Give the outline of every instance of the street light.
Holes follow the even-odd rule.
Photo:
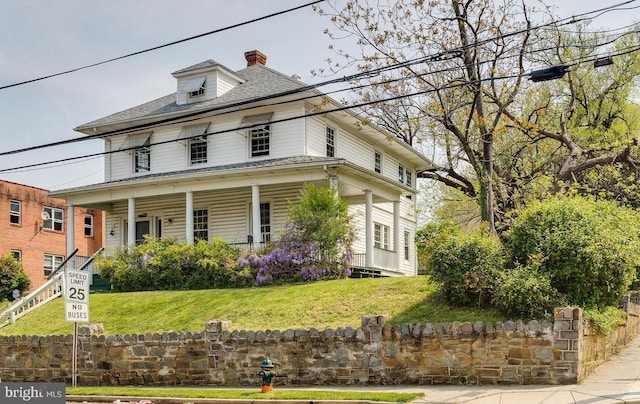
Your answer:
[[[555,66],[543,69],[532,71],[529,79],[533,82],[538,82],[559,79],[563,77],[569,70],[564,64]]]

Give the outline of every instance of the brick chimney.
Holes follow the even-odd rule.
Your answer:
[[[251,50],[253,51],[248,51],[244,53],[245,58],[247,62],[247,67],[257,64],[264,65],[266,65],[267,56],[261,52],[257,50]]]

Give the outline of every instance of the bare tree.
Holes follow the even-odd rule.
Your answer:
[[[434,166],[420,173],[420,177],[436,181],[456,190],[479,203],[483,221],[493,230],[504,225],[505,214],[528,200],[565,189],[578,180],[579,174],[595,167],[623,161],[630,166],[636,165],[637,146],[633,136],[635,109],[630,107],[630,95],[640,71],[636,52],[618,53],[623,63],[598,74],[592,69],[593,57],[602,51],[607,36],[601,33],[585,34],[582,27],[570,25],[573,31],[563,30],[564,26],[544,24],[540,12],[514,0],[446,0],[420,1],[348,0],[330,2],[317,11],[331,19],[337,31],[328,31],[337,44],[346,37],[356,38],[359,49],[357,55],[337,50],[338,61],[330,60],[330,72],[353,67],[362,72],[377,71],[377,75],[363,79],[368,85],[355,88],[358,101],[386,100],[364,110],[370,120],[432,157]],[[536,67],[560,66],[562,80],[530,82],[527,72]],[[609,46],[632,49],[637,39],[617,33],[618,37]],[[615,144],[589,141],[604,134],[616,140]]]

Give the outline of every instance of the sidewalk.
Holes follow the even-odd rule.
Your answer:
[[[410,404],[430,404],[453,403],[480,404],[601,404],[640,403],[640,336],[638,336],[617,354],[601,366],[581,384],[575,385],[547,386],[488,386],[374,386],[360,387],[339,386],[313,387],[308,389],[321,390],[381,391],[414,392],[424,393],[425,397],[414,400]],[[230,402],[229,400],[203,399],[165,399],[153,398],[155,404],[184,403],[215,403]],[[78,402],[87,401],[112,403],[117,397],[68,397],[66,402]],[[272,404],[279,404],[285,401],[268,400]],[[236,404],[244,402],[235,400]],[[253,403],[256,400],[247,400]]]

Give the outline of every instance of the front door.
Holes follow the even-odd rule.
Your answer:
[[[137,221],[136,224],[136,245],[142,244],[144,241],[144,236],[150,234],[150,222],[149,220],[146,220],[142,221]]]
[[[143,220],[141,221],[136,221],[136,236],[135,240],[137,245],[144,243],[144,236],[150,234],[150,220]],[[124,245],[128,244],[128,231],[124,231]],[[128,222],[124,220],[124,229],[128,229]]]

